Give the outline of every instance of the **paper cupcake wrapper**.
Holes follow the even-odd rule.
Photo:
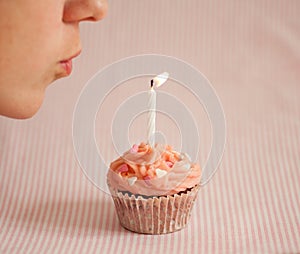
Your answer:
[[[144,197],[125,194],[112,190],[114,192],[112,196],[120,223],[125,228],[134,232],[148,234],[163,234],[177,231],[185,227],[189,220],[194,203],[196,199],[199,188],[199,186],[196,186],[185,193],[177,194],[168,196],[145,198]]]

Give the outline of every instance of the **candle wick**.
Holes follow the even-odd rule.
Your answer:
[[[152,89],[154,85],[154,80],[152,78],[151,80],[151,84],[150,85]]]

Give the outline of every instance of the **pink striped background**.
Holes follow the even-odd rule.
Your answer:
[[[48,89],[45,101],[39,113],[31,119],[22,121],[0,117],[0,253],[196,253],[300,253],[300,33],[300,1],[240,1],[236,0],[222,1],[136,0],[126,1],[116,0],[110,2],[109,16],[97,25],[85,24],[81,27],[84,51],[75,64],[75,70],[70,78],[59,81]],[[227,122],[227,144],[222,163],[212,180],[201,189],[190,223],[186,229],[172,234],[157,236],[138,235],[127,231],[119,225],[111,199],[89,182],[76,161],[72,143],[72,113],[81,89],[90,77],[101,68],[121,58],[144,53],[154,53],[174,56],[192,64],[206,75],[213,85],[223,104]],[[105,153],[109,156],[112,152],[110,137],[98,132],[100,142],[106,149]],[[99,115],[99,124],[107,118],[105,111]],[[208,147],[209,139],[203,138],[203,147]]]

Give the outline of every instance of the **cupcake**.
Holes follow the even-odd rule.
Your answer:
[[[143,142],[139,145],[134,145],[130,150],[126,152],[119,158],[111,163],[107,176],[107,183],[113,199],[118,217],[121,224],[124,228],[134,232],[148,234],[162,234],[174,232],[184,228],[190,217],[193,205],[198,193],[201,175],[201,170],[199,165],[191,162],[188,155],[174,151],[170,145],[155,144],[154,148]]]

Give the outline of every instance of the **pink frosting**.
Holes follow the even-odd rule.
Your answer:
[[[152,196],[171,195],[195,186],[200,183],[201,171],[199,164],[191,163],[189,157],[185,154],[179,153],[173,150],[171,146],[158,144],[153,148],[142,142],[139,146],[135,145],[128,151],[123,154],[123,156],[112,162],[107,176],[109,184],[111,187],[120,191],[128,191],[134,194],[138,194]]]

